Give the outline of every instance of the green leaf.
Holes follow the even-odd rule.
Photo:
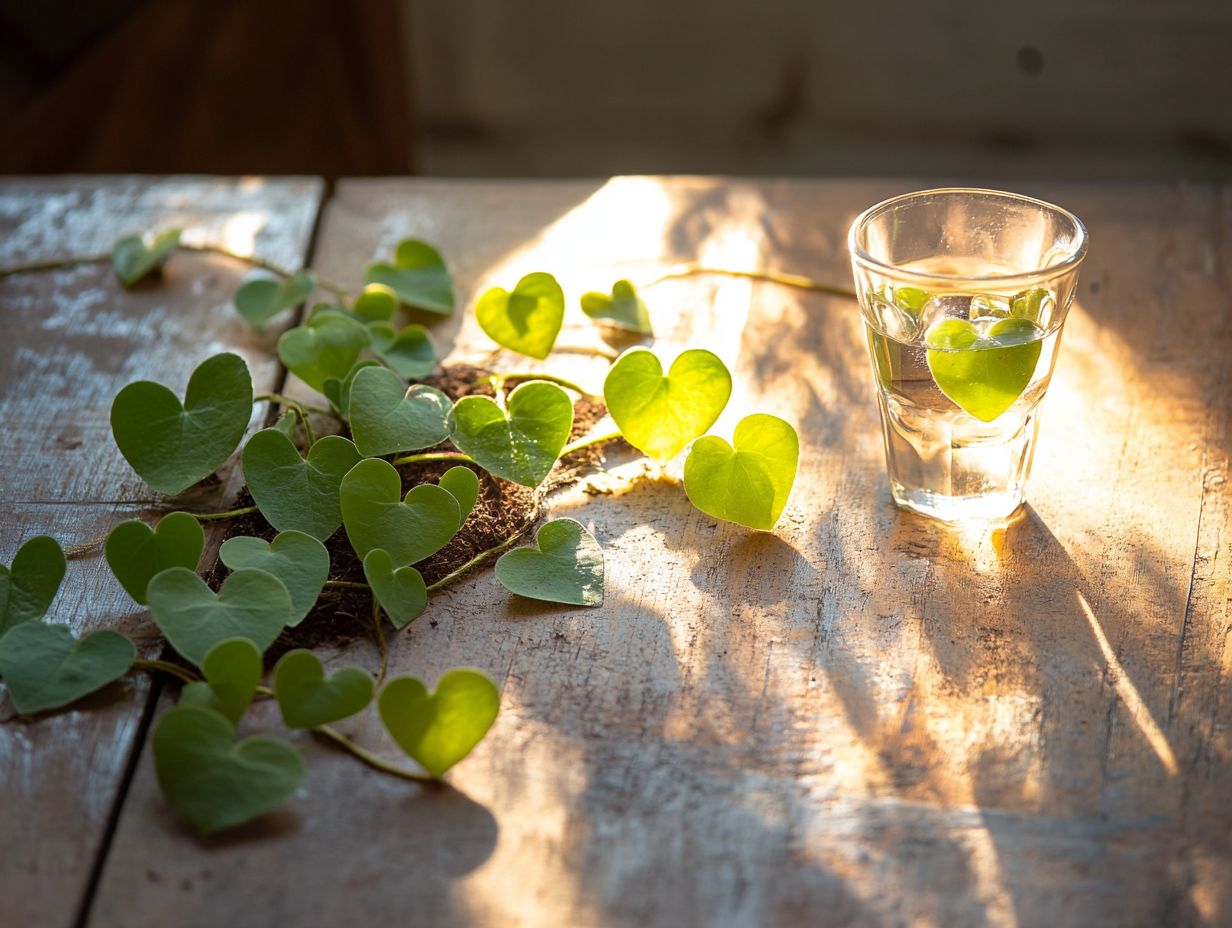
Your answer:
[[[435,388],[416,384],[407,389],[396,374],[380,366],[358,370],[351,388],[349,410],[353,437],[356,447],[363,456],[370,457],[423,449],[442,442],[449,434],[449,416],[452,405],[447,396]]]
[[[411,324],[397,332],[389,323],[377,321],[368,323],[372,349],[386,364],[400,375],[409,379],[418,380],[427,377],[435,367],[435,350],[427,330],[423,325]]]
[[[464,522],[473,509],[478,498],[479,484],[477,475],[468,467],[461,465],[450,468],[438,481],[440,486],[448,490],[458,501],[461,514],[459,528]]]
[[[425,583],[419,571],[415,567],[405,566],[395,570],[390,555],[382,549],[372,549],[363,559],[364,573],[372,592],[395,628],[401,629],[423,612],[427,604],[427,592]]]
[[[461,522],[458,500],[447,490],[432,484],[417,485],[400,498],[401,480],[396,470],[386,461],[374,458],[361,461],[344,478],[340,492],[344,526],[353,548],[361,558],[378,547],[387,551],[396,567],[416,563],[428,557],[445,545],[456,532]]]
[[[185,512],[173,512],[161,518],[153,530],[142,520],[130,520],[119,524],[108,534],[103,552],[113,574],[130,597],[139,604],[145,605],[147,584],[156,574],[168,568],[178,566],[195,571],[204,546],[204,532],[196,518]]]
[[[799,443],[796,431],[789,423],[773,415],[755,414],[742,419],[736,426],[733,437],[734,447],[721,438],[706,435],[695,442],[685,462],[684,479],[686,493],[696,507],[711,516],[769,532],[774,527],[786,504],[796,475],[799,455]]]
[[[455,305],[452,278],[440,253],[428,243],[413,239],[405,239],[397,247],[393,264],[371,263],[365,268],[363,277],[365,284],[383,284],[392,290],[404,305],[442,315],[452,314]]]
[[[284,435],[290,440],[294,442],[298,434],[299,417],[295,411],[288,409],[280,415],[271,428],[279,432]]]
[[[113,245],[112,258],[112,267],[116,276],[125,287],[132,287],[153,271],[161,269],[167,259],[178,245],[182,233],[180,229],[169,229],[155,236],[148,247],[141,235],[132,235],[122,238]]]
[[[496,287],[487,290],[480,298],[475,309],[475,316],[484,332],[497,343],[516,352],[541,360],[548,356],[561,329],[564,311],[564,298],[562,288],[551,274],[539,272],[526,275],[517,284],[512,292]]]
[[[181,692],[181,702],[205,705],[219,712],[233,723],[237,723],[249,706],[261,680],[263,669],[262,654],[248,638],[230,638],[215,644],[206,655],[201,667],[206,682],[190,683]]]
[[[19,713],[27,715],[68,705],[124,675],[130,668],[135,658],[135,648],[125,636],[110,630],[96,631],[79,640],[74,639],[68,626],[27,622],[12,628],[0,638],[0,673],[7,686],[10,700]]]
[[[705,433],[721,414],[730,397],[732,385],[730,373],[718,357],[705,349],[692,349],[679,354],[664,377],[661,362],[651,351],[641,347],[628,350],[609,369],[604,386],[604,399],[613,418],[628,442],[651,457],[663,462],[672,459],[691,441]]]
[[[266,572],[280,580],[288,591],[291,603],[291,619],[287,624],[293,626],[298,625],[308,614],[315,604],[329,575],[330,561],[329,553],[321,541],[309,534],[293,530],[281,532],[270,542],[252,536],[238,536],[227,539],[221,546],[218,557],[230,571],[250,568]]]
[[[144,380],[128,384],[116,395],[109,414],[113,436],[122,455],[147,484],[168,496],[177,494],[214,472],[238,447],[252,414],[253,395],[251,378],[244,360],[231,352],[211,356],[195,369],[189,380],[183,405],[173,392],[160,384]]]
[[[1030,383],[1041,353],[1041,329],[1028,319],[1006,318],[991,326],[983,336],[968,320],[950,318],[933,325],[926,334],[928,365],[939,388],[962,409],[980,421],[991,422],[1007,410],[1018,398]]]
[[[369,343],[369,333],[364,325],[335,310],[328,310],[313,315],[305,325],[287,330],[280,336],[277,346],[279,358],[288,369],[316,391],[323,392],[326,379],[340,379],[345,377]]]
[[[263,653],[292,619],[292,606],[290,596],[284,584],[271,574],[256,569],[241,569],[227,577],[217,595],[194,573],[186,568],[174,567],[159,573],[150,581],[147,591],[148,605],[154,621],[175,650],[194,664],[200,665],[210,650],[221,641],[236,637],[248,637]]]
[[[387,321],[392,318],[398,307],[399,303],[397,295],[391,288],[383,284],[368,284],[355,299],[352,308],[353,314],[367,321]]]
[[[1012,317],[1029,320],[1037,325],[1043,325],[1042,314],[1046,301],[1050,301],[1051,297],[1047,289],[1035,287],[1025,290],[1014,296],[1011,302],[1010,313]]]
[[[455,404],[451,418],[450,436],[455,446],[492,474],[528,487],[538,486],[552,469],[570,435],[573,418],[573,404],[563,389],[546,381],[532,381],[520,385],[509,394],[507,415],[492,398],[480,396],[463,397]]]
[[[602,549],[592,535],[574,519],[562,518],[547,523],[537,531],[534,546],[513,550],[501,556],[494,567],[497,579],[513,593],[536,600],[597,607],[603,602],[604,564]]]
[[[364,359],[355,363],[344,378],[327,378],[324,384],[323,392],[343,420],[349,422],[350,393],[354,379],[360,370],[370,367],[380,367],[379,362],[371,359]]]
[[[59,589],[66,570],[66,559],[58,541],[48,536],[33,536],[18,549],[10,568],[0,564],[0,636],[20,624],[39,619],[48,611]]]
[[[207,834],[244,823],[286,799],[301,785],[305,774],[304,762],[295,748],[285,742],[266,737],[253,737],[234,743],[234,725],[223,715],[202,705],[180,705],[166,712],[155,726],[152,741],[157,780],[169,803],[199,832]]]
[[[285,726],[292,729],[306,729],[328,724],[357,714],[371,702],[375,688],[372,676],[360,667],[344,667],[326,677],[322,663],[311,650],[297,649],[288,652],[279,661],[274,670],[274,690]]]
[[[619,280],[613,284],[610,296],[600,292],[587,292],[581,298],[581,305],[584,313],[591,319],[606,322],[621,328],[647,335],[653,335],[653,328],[647,307],[631,282],[627,280]]]
[[[286,279],[265,275],[251,277],[241,284],[234,297],[234,304],[240,315],[259,329],[280,312],[301,304],[316,287],[316,278],[311,272],[301,271]]]
[[[339,436],[325,436],[309,447],[306,459],[302,457],[292,441],[276,429],[265,429],[255,434],[246,445],[242,456],[243,472],[254,502],[268,522],[279,531],[300,531],[324,541],[341,525],[342,519],[339,491],[343,477],[362,458],[351,442]]]
[[[447,672],[440,678],[435,692],[429,694],[425,685],[415,677],[403,676],[389,681],[378,696],[379,714],[390,736],[403,750],[432,776],[439,777],[470,753],[491,727],[499,712],[500,695],[494,683],[478,670],[455,669]]]

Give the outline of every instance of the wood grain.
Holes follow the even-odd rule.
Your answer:
[[[1089,223],[1093,245],[1047,401],[1026,514],[1008,529],[963,535],[896,511],[890,503],[860,321],[853,303],[739,280],[689,277],[647,291],[664,352],[700,342],[725,357],[740,383],[719,434],[756,408],[797,422],[805,455],[794,496],[774,536],[717,523],[691,508],[675,478],[614,457],[610,473],[553,499],[552,513],[582,519],[606,548],[608,601],[598,610],[545,606],[511,598],[487,571],[435,597],[426,616],[393,641],[392,668],[434,680],[449,666],[476,665],[501,682],[504,708],[490,736],[437,790],[385,778],[304,737],[311,772],[304,791],[281,810],[229,837],[200,843],[168,814],[143,756],[92,909],[93,926],[394,922],[472,925],[855,925],[1028,926],[1221,925],[1232,919],[1232,745],[1229,741],[1229,410],[1232,319],[1227,301],[1232,195],[1220,188],[1075,186],[1027,189],[1069,205]],[[646,282],[677,261],[790,270],[840,284],[849,279],[844,232],[858,209],[919,183],[618,178],[604,183],[345,182],[328,208],[315,260],[324,275],[354,284],[361,264],[407,234],[439,242],[457,269],[464,305],[483,287],[543,268],[560,274],[571,304],[562,344],[598,343],[575,299],[624,275]],[[486,358],[489,349],[470,317],[441,326],[454,358]],[[603,361],[565,353],[550,367],[599,385]],[[371,714],[344,726],[361,742],[395,757]],[[374,667],[375,649],[360,641],[333,658]],[[247,726],[278,730],[268,705]]]
[[[66,546],[94,538],[125,518],[155,518],[168,504],[132,473],[111,440],[107,416],[114,393],[133,379],[155,379],[181,392],[194,365],[216,350],[235,350],[247,357],[258,389],[274,389],[283,375],[269,353],[271,334],[256,338],[228,304],[245,267],[235,261],[178,253],[172,257],[160,283],[125,292],[105,265],[89,265],[0,279],[0,313],[6,345],[0,357],[0,415],[6,438],[0,450],[0,559],[7,564],[22,541],[35,534],[51,534]],[[0,712],[0,780],[6,792],[0,830],[5,850],[0,872],[0,925],[70,926],[77,922],[116,802],[126,784],[126,766],[150,707],[151,681],[137,673],[66,710],[27,720],[14,717],[6,699]],[[105,253],[119,236],[152,227],[183,226],[189,241],[223,243],[287,264],[299,264],[305,257],[322,190],[318,180],[249,180],[76,178],[64,180],[8,180],[0,184],[0,267],[75,254]],[[162,644],[145,611],[134,607],[96,553],[71,563],[49,620],[69,624],[78,635],[104,626],[131,634],[144,656],[157,656]],[[235,480],[219,480],[183,496],[180,505],[210,512],[235,496]]]

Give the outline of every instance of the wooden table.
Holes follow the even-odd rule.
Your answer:
[[[954,533],[892,508],[858,314],[852,302],[745,280],[694,276],[648,290],[663,352],[700,343],[724,356],[740,383],[719,432],[753,408],[796,422],[804,454],[794,496],[774,536],[720,524],[691,508],[680,487],[622,463],[609,478],[558,494],[551,509],[587,523],[607,552],[607,603],[588,611],[512,600],[487,570],[435,597],[427,617],[393,640],[392,669],[432,679],[451,665],[479,666],[503,686],[503,711],[490,735],[441,791],[384,777],[308,737],[298,740],[311,769],[304,789],[281,809],[225,837],[199,841],[166,809],[154,781],[146,733],[171,698],[140,677],[49,718],[1,723],[0,925],[158,926],[381,924],[677,926],[838,925],[1035,926],[1216,925],[1232,923],[1232,588],[1228,418],[1232,400],[1232,190],[1206,187],[1030,187],[1086,219],[1093,241],[1045,410],[1026,515],[1006,531]],[[106,248],[122,232],[183,223],[194,236],[295,265],[307,254],[326,277],[357,287],[361,264],[410,234],[439,243],[454,268],[465,308],[482,288],[543,268],[557,273],[571,301],[562,346],[598,343],[575,299],[624,275],[643,282],[680,261],[789,270],[843,285],[849,277],[844,231],[862,206],[922,183],[626,178],[562,182],[349,181],[340,184],[312,237],[322,187],[313,180],[71,179],[0,184],[0,264]],[[259,388],[283,384],[270,350],[277,332],[255,336],[226,305],[243,268],[222,259],[176,254],[161,287],[124,293],[99,266],[0,280],[3,329],[0,560],[38,530],[73,544],[161,504],[120,461],[105,426],[111,395],[141,375],[180,386],[204,353],[230,346],[248,356]],[[119,625],[153,654],[159,642],[147,615],[129,604],[98,557],[74,561],[54,614],[78,630]],[[437,331],[454,360],[488,350],[467,312]],[[567,352],[550,368],[601,384],[603,361]],[[372,715],[342,726],[358,740],[394,756]],[[372,665],[376,649],[360,640],[331,658]],[[239,481],[233,473],[201,505],[224,505]],[[247,728],[278,728],[266,705]]]

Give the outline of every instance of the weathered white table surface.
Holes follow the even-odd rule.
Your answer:
[[[607,551],[607,603],[597,610],[550,607],[512,599],[486,571],[434,598],[427,616],[393,640],[392,669],[432,679],[449,666],[476,665],[502,684],[504,709],[488,739],[448,777],[454,789],[426,789],[382,776],[307,738],[307,786],[282,809],[224,838],[200,842],[165,809],[139,725],[148,691],[114,693],[85,711],[0,726],[8,846],[24,855],[0,871],[0,920],[105,926],[331,924],[684,926],[836,925],[1034,926],[1215,925],[1232,923],[1232,784],[1228,436],[1232,347],[1230,191],[1212,187],[1030,186],[1086,219],[1093,242],[1044,413],[1028,510],[1006,531],[958,534],[895,511],[889,501],[862,330],[853,302],[742,280],[697,276],[648,289],[663,352],[701,343],[725,357],[739,383],[720,433],[752,409],[777,413],[798,424],[804,448],[796,492],[774,536],[720,524],[692,509],[673,477],[647,478],[634,463],[553,499],[552,510],[587,523]],[[623,276],[646,282],[678,262],[783,269],[846,284],[845,228],[863,206],[920,183],[622,178],[595,182],[347,181],[328,204],[312,252],[321,273],[355,287],[361,265],[409,234],[435,241],[450,259],[466,309],[481,289],[541,268],[557,273],[571,302],[562,345],[599,344],[576,299]],[[0,304],[21,322],[2,378],[7,434],[0,557],[39,527],[72,541],[93,535],[149,497],[109,450],[103,410],[119,383],[138,375],[182,381],[197,359],[198,337],[182,351],[138,351],[118,341],[123,361],[85,380],[78,358],[119,305],[134,308],[111,324],[160,346],[177,337],[171,314],[219,328],[218,343],[256,349],[225,305],[236,269],[207,263],[210,283],[129,296],[112,293],[102,269],[3,283]],[[79,628],[125,620],[148,632],[97,562],[76,562],[61,608]],[[230,209],[265,214],[284,260],[293,263],[312,219],[298,212],[317,189],[272,181]],[[5,222],[38,223],[61,186],[5,187]],[[454,360],[486,356],[487,346],[468,312],[437,327]],[[569,352],[547,367],[600,385],[603,361]],[[70,423],[97,456],[67,469],[54,443]],[[394,757],[374,717],[344,725],[357,740]],[[333,660],[373,664],[376,650],[361,640]],[[8,260],[45,252],[5,245]],[[276,723],[267,705],[247,727]],[[103,239],[128,226],[117,212]],[[300,189],[296,207],[273,193]],[[258,376],[279,380],[267,357]]]

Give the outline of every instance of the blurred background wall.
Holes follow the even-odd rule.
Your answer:
[[[549,3],[526,0],[124,0],[1,2],[0,9],[0,172],[99,171],[547,176],[627,173],[904,174],[983,180],[1043,177],[1066,179],[1232,178],[1232,0],[1039,0],[1015,4],[985,0],[707,0],[573,0]]]

